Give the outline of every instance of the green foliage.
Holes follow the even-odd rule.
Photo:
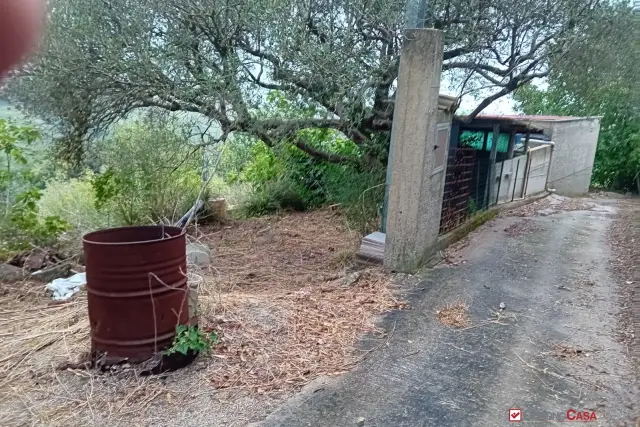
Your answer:
[[[249,157],[250,161],[242,168],[240,173],[236,179],[240,182],[249,182],[258,188],[262,187],[268,182],[276,179],[284,173],[286,167],[282,159],[280,158],[270,149],[264,143],[257,141],[249,150]]]
[[[21,126],[11,123],[4,119],[0,119],[0,149],[9,157],[13,158],[14,161],[25,165],[27,161],[23,154],[20,144],[24,144],[29,145],[39,138],[39,132],[34,128],[30,126]]]
[[[639,21],[635,20],[631,8],[623,3],[603,6],[602,13],[587,26],[587,30],[578,42],[578,47],[552,70],[548,80],[548,86],[545,90],[531,86],[524,86],[514,96],[526,114],[551,114],[581,116],[602,116],[599,140],[592,176],[592,185],[626,191],[636,188],[635,177],[640,171],[640,95],[637,83],[637,71],[640,67],[640,52],[635,45],[635,38],[628,36],[638,31]]]
[[[384,199],[386,174],[384,168],[377,168],[362,170],[358,170],[348,167],[339,168],[331,168],[326,177],[327,204],[339,204],[343,209],[348,225],[363,234],[379,230],[380,226],[380,216]]]
[[[30,126],[21,126],[0,118],[0,150],[4,155],[4,159],[0,159],[0,192],[5,209],[5,217],[12,203],[14,197],[22,190],[33,185],[34,177],[29,168],[26,167],[28,162],[26,157],[25,148],[34,142],[39,136],[38,130]]]
[[[4,210],[3,215],[0,219],[0,231],[2,238],[0,245],[4,252],[26,248],[33,244],[46,246],[55,244],[60,235],[70,228],[69,224],[57,215],[39,216],[38,202],[41,197],[41,192],[36,186],[36,179],[30,169],[24,149],[35,141],[40,135],[34,127],[17,125],[0,119],[0,149],[5,155],[4,167],[0,171],[0,189],[3,193]]]
[[[469,199],[468,206],[468,211],[470,215],[473,215],[474,214],[479,210],[475,199],[471,198],[473,199]]]
[[[57,216],[65,220],[71,227],[69,239],[79,244],[81,236],[86,233],[114,225],[119,225],[116,221],[115,215],[104,208],[100,211],[96,208],[96,196],[93,185],[94,175],[91,171],[87,171],[78,178],[65,179],[61,174],[47,181],[46,186],[38,203],[40,217]]]
[[[292,143],[292,139],[298,139],[317,150],[364,161],[364,150],[337,130],[322,128],[308,128],[296,132],[294,136],[281,141],[272,148],[260,141],[240,139],[238,144],[229,145],[225,153],[225,159],[244,158],[245,164],[236,164],[230,161],[222,167],[226,172],[229,165],[234,165],[231,182],[249,184],[252,192],[240,202],[241,214],[246,217],[262,215],[281,210],[303,210],[316,208],[328,204],[340,204],[343,208],[347,219],[354,227],[364,232],[379,228],[379,217],[384,191],[385,173],[381,163],[374,160],[370,166],[353,163],[330,163],[310,156]],[[267,97],[269,108],[261,113],[271,117],[313,117],[318,111],[288,99],[278,92],[272,90]]]
[[[248,217],[261,216],[283,210],[303,211],[308,208],[300,194],[295,189],[291,182],[285,179],[281,179],[266,182],[253,190],[240,204],[240,212],[243,217]]]
[[[217,343],[218,339],[217,334],[214,332],[207,334],[202,331],[196,326],[184,325],[178,325],[176,328],[176,333],[171,347],[164,353],[168,355],[179,353],[185,355],[192,353],[208,352],[211,347]]]
[[[8,250],[19,250],[27,248],[32,244],[43,246],[52,246],[56,244],[61,234],[70,229],[70,225],[63,219],[56,215],[40,216],[37,203],[41,196],[41,192],[37,188],[33,187],[20,194],[16,198],[13,204],[2,221],[0,221],[0,231],[3,235],[0,246]]]
[[[148,117],[134,123],[120,125],[115,131],[113,136],[105,141],[103,162],[108,168],[93,180],[97,208],[101,211],[115,212],[117,222],[130,225],[161,221],[167,219],[172,222],[181,216],[192,206],[202,185],[203,148],[190,143],[187,136],[181,126],[166,119],[161,119]]]
[[[111,167],[99,175],[94,177],[92,181],[93,188],[92,188],[95,195],[95,207],[99,210],[103,209],[108,202],[113,200],[117,196],[121,194],[127,183],[121,179],[120,175],[116,175],[115,170]]]

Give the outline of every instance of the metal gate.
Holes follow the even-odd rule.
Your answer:
[[[466,221],[470,214],[469,202],[471,198],[473,178],[474,166],[476,162],[476,148],[459,147],[451,149],[447,164],[440,226],[440,234],[443,234],[454,229]]]

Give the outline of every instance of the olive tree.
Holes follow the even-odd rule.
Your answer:
[[[365,152],[384,158],[394,110],[394,99],[403,34],[405,4],[401,1],[368,0],[51,0],[48,16],[48,35],[38,56],[13,75],[7,89],[13,100],[40,117],[63,126],[68,132],[67,146],[81,145],[84,138],[134,110],[148,107],[197,113],[218,126],[223,138],[232,133],[244,133],[271,145],[286,140],[315,158],[336,162],[353,159],[320,150],[304,138],[299,131],[311,128],[327,128],[341,131]],[[444,71],[462,94],[488,93],[468,117],[472,118],[492,102],[536,78],[545,77],[556,62],[573,49],[581,34],[584,18],[598,11],[598,0],[432,0],[425,17],[425,26],[441,29],[445,32]],[[293,115],[264,109],[267,91],[277,91],[297,107]]]

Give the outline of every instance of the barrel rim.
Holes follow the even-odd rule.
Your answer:
[[[109,228],[96,231],[85,234],[82,239],[83,242],[91,245],[106,246],[123,246],[147,244],[159,242],[168,242],[182,238],[186,234],[186,230],[179,227],[172,226],[152,225],[147,225],[145,226],[132,226]],[[163,228],[166,230],[180,231],[180,233],[166,238],[158,239],[136,241],[114,242],[105,242],[90,240],[91,238],[96,236],[130,230],[151,229]]]

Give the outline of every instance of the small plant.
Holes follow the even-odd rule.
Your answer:
[[[171,347],[164,352],[168,355],[179,353],[185,355],[193,353],[207,352],[218,340],[217,334],[213,332],[209,334],[205,333],[196,326],[188,325],[178,325],[176,328],[176,333]]]
[[[475,200],[473,199],[469,199],[468,206],[468,211],[470,215],[472,215],[476,213],[479,210]]]
[[[304,201],[292,184],[284,179],[274,181],[270,181],[256,189],[240,204],[240,209],[244,217],[252,217],[265,215],[282,210],[304,211],[307,207]]]

